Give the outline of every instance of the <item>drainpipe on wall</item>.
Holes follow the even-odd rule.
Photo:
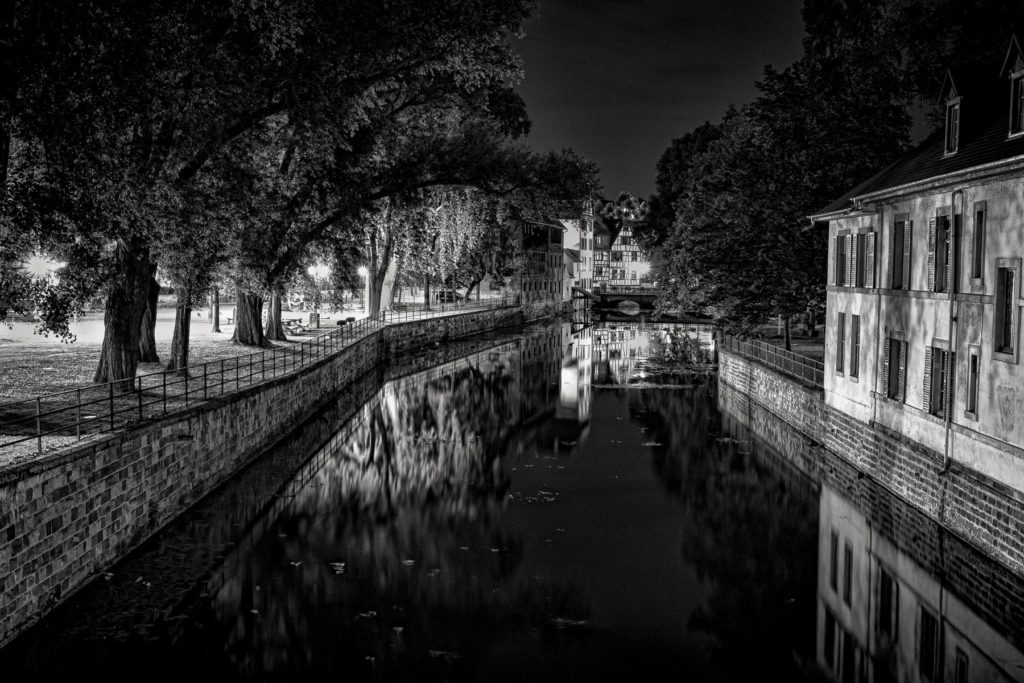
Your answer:
[[[884,206],[881,202],[876,205],[877,217],[877,224],[875,250],[876,256],[874,265],[877,272],[873,274],[876,295],[876,321],[875,332],[876,340],[882,332],[881,317],[882,286],[883,284],[881,275],[884,270],[876,255],[882,253],[881,237],[884,223]],[[878,394],[880,370],[884,373],[885,369],[879,362],[880,357],[885,358],[879,354],[879,347],[875,343],[875,355],[872,400],[872,427],[877,423],[877,408],[879,399]],[[882,344],[888,346],[888,340],[883,334]],[[887,258],[892,260],[892,254],[886,249]],[[881,349],[882,355],[887,351],[884,345]]]
[[[945,359],[945,374],[947,385],[947,404],[944,408],[944,452],[942,474],[948,472],[952,462],[950,451],[951,421],[956,398],[949,389],[955,390],[956,386],[953,375],[956,369],[951,361],[958,348],[958,310],[955,299],[959,283],[959,254],[960,240],[963,224],[963,189],[957,189],[952,192],[951,201],[950,271],[952,276],[948,284],[949,294],[948,316],[949,350]],[[957,215],[961,217],[958,225]],[[958,214],[958,199],[960,212]]]

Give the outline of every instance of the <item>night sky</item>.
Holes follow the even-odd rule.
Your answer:
[[[760,78],[767,63],[781,69],[798,59],[802,51],[802,0],[540,0],[537,12],[525,25],[526,37],[515,44],[524,61],[526,77],[520,88],[533,124],[528,140],[537,150],[571,148],[599,164],[605,196],[610,199],[623,190],[645,197],[654,192],[657,159],[673,140],[707,121],[718,122],[730,104],[742,105],[755,97],[754,82]]]

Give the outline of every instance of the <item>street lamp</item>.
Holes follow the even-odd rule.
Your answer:
[[[364,298],[364,290],[369,287],[368,278],[369,272],[366,266],[360,266],[357,271],[359,275],[363,280],[363,285],[360,289],[360,307],[365,309]],[[369,298],[368,292],[366,295],[367,302]]]

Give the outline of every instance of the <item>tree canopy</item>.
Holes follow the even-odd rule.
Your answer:
[[[68,336],[68,320],[85,300],[101,293],[106,299],[104,354],[96,380],[133,377],[154,267],[186,294],[180,305],[203,293],[215,271],[235,283],[247,313],[301,269],[308,254],[353,248],[348,233],[381,205],[408,204],[427,188],[468,186],[499,196],[522,192],[556,176],[569,179],[549,192],[560,196],[567,187],[585,198],[596,174],[592,165],[570,153],[540,155],[515,142],[530,129],[524,103],[514,90],[523,70],[508,41],[535,7],[532,0],[234,0],[83,1],[13,0],[2,49],[11,76],[0,89],[0,232],[0,321],[11,312],[39,311],[41,329]],[[66,263],[56,277],[34,278],[17,265],[39,251]],[[238,325],[239,342],[265,343],[252,325]]]
[[[803,11],[806,31],[803,56],[784,70],[766,67],[753,102],[729,110],[719,124],[706,123],[674,141],[658,162],[658,183],[648,230],[657,249],[653,259],[659,283],[665,288],[662,307],[712,311],[724,325],[747,330],[775,315],[788,317],[822,308],[825,300],[826,236],[823,230],[812,227],[806,218],[894,160],[912,144],[915,120],[923,125],[921,113],[933,110],[943,74],[949,65],[996,64],[1009,36],[1008,26],[1023,25],[1024,5],[993,0],[967,5],[952,0],[907,2],[899,0],[806,0]]]

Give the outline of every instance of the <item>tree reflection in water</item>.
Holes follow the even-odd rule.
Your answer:
[[[716,384],[668,392],[632,392],[630,414],[652,434],[653,467],[667,490],[677,494],[682,504],[682,551],[706,584],[706,602],[692,618],[691,626],[714,635],[717,643],[711,658],[730,680],[758,680],[765,670],[790,671],[794,681],[806,676],[806,662],[813,662],[818,509],[815,483],[793,471],[780,476],[779,469],[764,458],[765,445],[723,434],[723,420],[716,406]]]
[[[378,400],[365,408],[347,446],[317,472],[270,528],[224,572],[230,578],[213,598],[211,627],[223,632],[208,640],[228,644],[223,675],[244,671],[249,677],[288,680],[315,669],[319,677],[338,676],[433,679],[474,678],[478,659],[492,645],[537,629],[550,631],[553,616],[575,621],[588,618],[587,600],[570,588],[532,580],[510,585],[507,581],[519,563],[523,544],[504,527],[501,516],[510,482],[502,466],[503,457],[513,447],[520,408],[517,373],[510,366],[515,354],[509,351],[478,366],[466,365],[426,382],[413,380],[388,383]]]

